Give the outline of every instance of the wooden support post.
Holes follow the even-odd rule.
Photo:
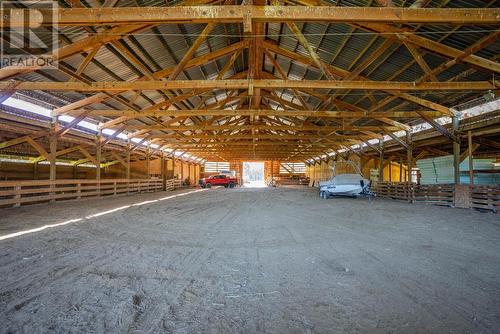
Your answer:
[[[274,183],[274,160],[271,160],[271,185],[275,184]]]
[[[392,182],[392,163],[390,160],[388,165],[389,167],[389,182]]]
[[[190,163],[189,164],[189,175],[190,185],[193,185],[194,171],[194,164]],[[193,174],[193,178],[191,178],[192,172]]]
[[[127,144],[126,167],[126,178],[130,183],[130,166],[131,150],[130,139],[127,140]]]
[[[14,198],[20,201],[21,197],[21,187],[20,185],[16,185],[14,188],[15,192]],[[21,205],[20,202],[16,202],[13,206],[15,207],[19,207]]]
[[[470,185],[473,186],[474,184],[474,179],[473,160],[473,146],[472,137],[472,133],[469,129],[468,134],[468,147],[469,167],[469,175]]]
[[[453,116],[452,118],[453,134],[457,140],[453,142],[453,146],[454,166],[454,180],[455,184],[460,184],[460,138],[458,133],[459,121],[458,117],[457,116]]]
[[[404,159],[400,158],[399,163],[399,182],[403,182],[403,176],[402,178],[403,170],[403,160]]]
[[[180,160],[180,170],[181,180],[183,183],[184,179],[184,171],[183,162],[184,161]]]
[[[178,176],[176,177],[175,171],[176,167],[176,163],[175,154],[172,154],[172,178],[176,178],[177,180]]]
[[[413,203],[413,197],[411,189],[412,189],[411,184],[412,184],[411,175],[412,177],[413,155],[412,148],[413,150],[412,141],[412,135],[410,131],[406,131],[408,147],[407,150],[408,171],[407,172],[407,193],[408,201],[412,203]]]
[[[411,183],[411,173],[413,166],[413,155],[412,148],[411,144],[412,140],[411,132],[409,131],[406,132],[407,136],[407,141],[409,145],[408,149],[407,150],[407,163],[408,167],[407,170],[407,182],[410,183]]]
[[[56,184],[55,186],[56,176],[56,162],[57,142],[57,138],[56,134],[58,125],[58,120],[57,116],[52,118],[51,125],[49,136],[49,145],[50,149],[49,160],[50,165],[49,174],[49,179],[51,182],[50,186],[51,190],[50,194],[52,197],[51,202],[55,202],[55,190]]]
[[[162,153],[161,156],[161,167],[160,165],[161,173],[162,187],[162,191],[166,191],[166,163],[164,153]]]
[[[78,177],[78,165],[74,164],[76,165],[73,165],[73,179],[77,179]]]
[[[359,169],[361,172],[361,174],[364,178],[365,174],[364,176],[364,171],[363,171],[366,161],[362,155],[360,155],[359,160]]]
[[[98,130],[98,133],[96,137],[96,154],[95,158],[96,162],[95,164],[96,168],[96,178],[97,184],[98,196],[100,196],[101,190],[101,186],[100,182],[101,176],[101,167],[102,153],[101,142],[102,134],[101,130]]]
[[[39,178],[39,167],[38,162],[34,162],[33,165],[33,179],[36,180]]]
[[[151,153],[150,149],[150,145],[149,142],[147,146],[146,161],[146,168],[147,178],[149,179],[151,178],[150,173],[150,157]]]
[[[384,160],[383,139],[380,139],[379,142],[380,151],[379,156],[379,176],[378,181],[379,183],[384,182],[384,171],[383,173],[384,167]]]
[[[96,162],[95,167],[96,165],[96,179],[98,182],[101,178],[101,163],[102,155],[101,140],[102,134],[100,129],[96,138],[96,156],[95,158]]]

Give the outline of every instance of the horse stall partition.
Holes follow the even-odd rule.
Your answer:
[[[494,212],[499,213],[500,205],[500,186],[496,185],[490,186],[476,185],[471,187],[470,194],[470,207],[475,209],[486,210],[490,210]]]
[[[412,187],[412,202],[420,202],[444,206],[454,206],[454,184],[446,184],[424,185],[417,185],[413,184]]]
[[[77,179],[64,179],[55,181],[45,180],[0,181],[0,207],[17,206],[29,204],[96,197],[111,196],[123,194],[128,194],[148,192],[155,192],[163,190],[163,181],[160,179],[103,179],[99,180]],[[171,190],[180,187],[180,180],[171,179],[173,180],[166,180],[166,190]]]
[[[399,200],[405,200],[414,203],[421,203],[462,208],[470,208],[495,212],[498,213],[500,206],[500,185],[495,185],[485,186],[481,185],[439,184],[425,185],[421,185],[405,183],[396,183],[384,182],[374,185],[372,190],[378,197]]]
[[[372,190],[376,193],[377,196],[384,198],[388,198],[398,200],[407,200],[411,199],[411,193],[413,190],[413,185],[406,183],[395,183],[386,182],[382,183],[379,183],[374,186]]]

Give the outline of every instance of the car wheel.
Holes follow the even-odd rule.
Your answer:
[[[229,183],[229,188],[234,188],[235,186],[236,185],[232,182]]]
[[[205,186],[208,188],[211,188],[212,184],[211,186],[211,183],[209,183]]]

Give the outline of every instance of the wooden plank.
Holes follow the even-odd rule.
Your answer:
[[[5,18],[0,25],[1,28],[12,27],[38,27],[42,25],[53,25],[52,18],[57,16],[57,25],[62,26],[82,26],[115,25],[146,24],[213,23],[242,23],[248,14],[255,22],[342,22],[349,23],[372,22],[384,22],[392,24],[415,23],[450,24],[460,25],[467,24],[497,24],[500,13],[498,9],[482,8],[411,8],[389,7],[378,8],[372,7],[353,7],[319,6],[310,7],[294,6],[271,6],[229,5],[217,6],[212,6],[141,7],[139,11],[136,7],[67,8],[58,8],[55,16],[52,9],[0,9],[1,16]],[[27,22],[24,17],[32,18]]]

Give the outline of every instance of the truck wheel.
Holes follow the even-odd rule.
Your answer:
[[[234,188],[235,187],[235,183],[231,182],[229,184],[229,188]]]
[[[212,187],[211,183],[207,183],[206,186],[206,188],[211,188]]]

